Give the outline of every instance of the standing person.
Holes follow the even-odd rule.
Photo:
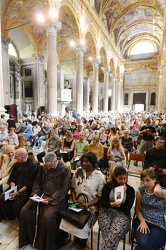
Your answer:
[[[130,211],[134,203],[135,195],[134,189],[130,185],[126,184],[126,178],[127,174],[125,168],[121,167],[116,167],[113,173],[113,177],[110,182],[106,183],[102,191],[102,194],[100,202],[101,206],[99,210],[99,216],[98,220],[103,239],[103,245],[102,250],[116,250],[118,246],[119,242],[124,235],[129,231],[130,227],[131,218],[130,217]],[[124,195],[122,201],[115,201],[115,188],[119,186],[124,186]]]
[[[156,132],[155,128],[150,125],[151,123],[151,121],[148,117],[145,121],[145,125],[141,127],[140,131],[139,132],[139,136],[143,137],[142,138],[142,139],[139,149],[139,153],[143,154],[146,151],[150,148],[152,148],[154,144],[154,137],[156,136]]]
[[[161,137],[160,138],[159,136],[155,138],[155,146],[152,148],[147,150],[145,157],[144,165],[144,169],[148,169],[148,168],[152,169],[156,172],[157,172],[159,176],[158,175],[158,179],[159,181],[161,186],[166,188],[166,150],[164,147],[165,140]]]
[[[19,216],[20,212],[22,208],[28,200],[31,193],[32,186],[39,170],[39,165],[34,158],[34,156],[28,156],[28,152],[23,148],[20,148],[15,151],[15,157],[17,161],[10,175],[8,180],[10,188],[17,186],[17,192],[12,193],[9,200],[3,201],[5,200],[0,200],[0,217],[2,218],[7,216],[9,220],[10,219],[14,219]]]
[[[2,193],[9,187],[8,182],[9,177],[14,165],[15,165],[16,161],[17,162],[15,158],[15,147],[12,145],[7,145],[6,148],[5,152],[6,154],[4,156],[2,164],[0,171],[0,193]]]
[[[54,153],[50,152],[51,153],[47,153],[44,159],[45,164],[41,169],[36,179],[32,189],[32,197],[37,195],[43,197],[43,201],[39,203],[30,200],[26,203],[21,212],[19,222],[19,248],[21,248],[28,244],[34,245],[36,249],[43,250],[53,250],[57,249],[58,238],[59,236],[58,232],[60,220],[59,215],[60,211],[67,206],[67,197],[68,191],[70,187],[71,177],[70,170],[63,162],[59,161]],[[36,221],[36,212],[39,206],[38,224],[37,231],[35,231]]]
[[[97,158],[95,154],[91,152],[90,152],[83,154],[81,161],[81,167],[78,168],[75,173],[72,179],[72,187],[71,191],[73,204],[74,203],[79,201],[80,203],[79,207],[84,208],[88,208],[91,213],[92,217],[87,223],[82,230],[76,227],[70,223],[62,219],[60,226],[61,229],[68,232],[77,237],[75,239],[80,245],[81,249],[85,249],[87,240],[89,234],[90,228],[93,224],[95,222],[97,207],[100,200],[101,194],[102,189],[104,185],[105,179],[104,175],[100,171],[96,169]],[[78,198],[79,194],[83,194],[87,196],[88,202],[89,203],[85,203],[81,198]]]
[[[166,227],[164,218],[165,208],[166,194],[166,190],[164,190],[157,184],[157,175],[152,169],[147,169],[142,172],[141,176],[141,180],[144,185],[140,186],[136,196],[136,204],[135,209],[136,217],[134,221],[134,233],[137,243],[136,250],[157,250],[161,247],[166,243]]]

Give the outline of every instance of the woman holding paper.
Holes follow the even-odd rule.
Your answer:
[[[126,169],[122,167],[118,167],[114,169],[113,175],[112,182],[107,182],[102,190],[102,194],[100,202],[102,207],[99,210],[99,218],[98,220],[103,239],[103,246],[102,250],[106,250],[110,249],[112,250],[116,250],[121,239],[129,230],[130,226],[130,209],[132,208],[135,197],[134,189],[130,185],[126,184]]]
[[[146,169],[141,173],[141,178],[143,185],[139,187],[136,197],[136,208],[135,206],[136,217],[134,221],[134,233],[137,243],[136,250],[140,250],[142,249],[147,250],[151,249],[152,250],[157,250],[163,246],[166,242],[166,227],[164,219],[165,208],[166,194],[166,190],[162,189],[157,183],[157,175],[154,171],[150,169]]]

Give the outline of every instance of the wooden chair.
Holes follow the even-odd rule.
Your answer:
[[[19,148],[23,148],[24,146],[24,140],[23,135],[18,135],[19,144]]]
[[[127,166],[127,171],[128,175],[137,176],[135,177],[140,177],[141,174],[143,169],[142,169],[138,169],[134,170],[129,169],[131,161],[141,162],[142,164],[142,168],[143,168],[144,164],[144,154],[138,154],[130,153],[128,167]]]

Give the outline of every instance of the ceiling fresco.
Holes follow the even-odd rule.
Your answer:
[[[98,17],[104,28],[109,34],[114,45],[118,50],[121,55],[125,58],[126,51],[128,51],[130,46],[131,46],[138,41],[151,39],[155,43],[158,53],[162,44],[163,37],[164,17],[165,0],[97,0],[88,0],[93,10]],[[49,0],[2,0],[2,33],[5,35],[10,37],[11,30],[15,30],[17,27],[29,34],[34,42],[33,45],[37,52],[44,50],[46,46],[46,32],[43,26],[39,23],[37,23],[36,16],[39,11],[46,13]],[[62,22],[62,29],[58,32],[57,41],[57,49],[60,62],[63,62],[67,56],[71,58],[75,56],[69,45],[69,41],[73,39],[78,41],[79,37],[78,17],[75,17],[70,8],[62,4],[59,13],[59,21]],[[88,48],[85,54],[87,58],[92,54],[96,53],[94,41],[91,36],[87,35]],[[12,32],[12,39],[14,39],[14,32]],[[17,41],[17,36],[15,38]],[[21,37],[20,42],[21,44]]]
[[[166,0],[146,0],[142,1],[134,0],[105,0],[101,1],[97,0],[94,3],[95,10],[97,11],[100,19],[103,23],[103,25],[110,34],[110,35],[114,34],[114,38],[115,46],[117,46],[123,55],[128,48],[128,43],[131,46],[132,39],[134,43],[138,40],[147,40],[148,38],[152,40],[156,43],[156,47],[159,49],[161,45],[163,38],[164,16],[164,8],[166,4]]]

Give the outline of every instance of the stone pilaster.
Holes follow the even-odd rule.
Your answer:
[[[110,69],[106,68],[104,70],[104,107],[103,108],[104,112],[108,112],[108,95],[109,81],[109,70]]]
[[[100,60],[96,59],[97,60],[93,61],[93,79],[92,94],[92,111],[97,113],[98,111],[98,75]]]

